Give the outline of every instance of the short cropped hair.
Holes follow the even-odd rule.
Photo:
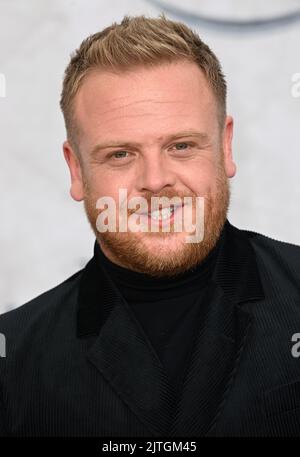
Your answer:
[[[78,128],[74,114],[74,99],[86,76],[93,70],[97,69],[119,73],[142,67],[158,66],[164,63],[170,63],[182,60],[196,63],[203,72],[215,96],[217,102],[220,125],[223,126],[226,118],[226,83],[219,60],[207,45],[200,39],[199,35],[183,23],[170,20],[162,13],[156,18],[148,18],[143,15],[133,17],[126,15],[119,24],[115,22],[101,31],[87,37],[73,54],[65,71],[60,103],[64,118],[68,139],[72,146],[76,149]]]

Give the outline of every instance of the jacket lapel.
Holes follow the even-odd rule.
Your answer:
[[[248,238],[251,234],[247,234],[232,226],[227,220],[216,265],[206,296],[202,302],[206,309],[204,322],[199,323],[199,330],[196,334],[191,359],[187,366],[183,384],[182,395],[179,399],[174,416],[174,421],[170,429],[170,435],[198,436],[213,435],[214,431],[230,393],[230,389],[235,380],[239,366],[253,322],[252,315],[246,308],[248,303],[264,299],[264,294],[256,262],[255,252]]]
[[[220,286],[212,281],[205,298],[206,302],[202,305],[209,305],[208,313],[205,318],[205,322],[201,326],[201,330],[196,335],[193,349],[184,379],[182,393],[177,404],[175,418],[170,430],[170,435],[197,436],[202,436],[212,430],[221,413],[235,375],[238,368],[238,364],[242,354],[251,324],[251,315],[241,308],[233,306],[233,303],[228,300]]]
[[[87,355],[88,358],[111,385],[115,391],[152,434],[159,436],[162,432],[169,429],[170,414],[175,400],[172,388],[169,384],[164,368],[161,363],[147,336],[124,300],[104,272],[100,272],[93,258],[86,267],[81,283],[79,300],[78,321],[78,336],[85,336],[98,333],[96,340],[90,348]]]
[[[78,301],[78,336],[83,337],[93,334],[98,336],[88,351],[87,357],[111,385],[116,392],[152,434],[157,436],[168,435],[190,435],[199,436],[212,434],[227,398],[235,378],[252,322],[251,315],[241,305],[246,302],[260,299],[264,297],[253,249],[246,235],[226,221],[216,265],[204,302],[206,309],[205,320],[196,332],[192,353],[186,368],[182,394],[177,402],[174,391],[168,381],[164,368],[146,335],[128,306],[106,274],[96,263],[93,256],[83,272],[80,285]]]

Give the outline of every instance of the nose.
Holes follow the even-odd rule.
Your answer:
[[[136,185],[137,185],[137,190],[140,192],[146,191],[157,194],[165,187],[173,187],[176,182],[176,178],[175,174],[166,158],[162,156],[161,152],[156,152],[158,153],[152,151],[147,157],[144,157],[140,168],[139,169],[139,174]]]

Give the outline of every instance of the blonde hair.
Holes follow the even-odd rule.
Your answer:
[[[85,78],[91,70],[101,69],[118,73],[131,70],[139,66],[156,66],[160,64],[186,60],[196,63],[204,73],[217,101],[220,125],[224,124],[226,113],[226,83],[219,60],[207,45],[202,41],[198,35],[183,23],[168,20],[163,13],[157,18],[148,18],[143,15],[132,17],[125,15],[120,24],[115,22],[101,31],[87,37],[76,51],[71,55],[71,59],[65,71],[60,103],[64,118],[68,139],[75,150],[78,148],[76,139],[79,129],[74,118],[74,99]]]

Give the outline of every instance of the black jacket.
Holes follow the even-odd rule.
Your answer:
[[[300,435],[300,364],[294,334],[300,333],[300,247],[288,243],[277,241],[257,233],[236,228],[226,220],[225,234],[209,289],[210,311],[206,317],[204,330],[197,334],[190,364],[186,373],[182,395],[179,401],[175,401],[174,393],[159,359],[128,305],[122,299],[104,271],[101,275],[93,257],[84,268],[59,285],[18,308],[0,316],[0,332],[6,336],[6,357],[0,358],[0,435],[21,436],[161,436],[262,436]]]

